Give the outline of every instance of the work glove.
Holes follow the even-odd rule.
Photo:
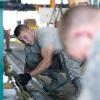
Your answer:
[[[30,81],[28,80],[31,80],[31,75],[28,73],[24,73],[26,74],[21,74],[17,75],[19,76],[19,81],[22,86],[28,85],[26,84]]]

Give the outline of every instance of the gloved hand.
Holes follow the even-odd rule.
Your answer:
[[[19,74],[18,77],[19,75],[19,80],[21,85],[24,86],[29,82],[30,79],[31,81],[31,77],[29,73],[24,73],[26,74]]]

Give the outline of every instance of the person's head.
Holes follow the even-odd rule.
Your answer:
[[[32,31],[27,27],[29,26],[23,25],[19,25],[15,28],[14,33],[14,34],[18,39],[19,40],[23,43],[29,45],[33,45],[35,41],[34,37],[35,39],[35,37],[33,33],[33,31]]]
[[[98,28],[99,17],[97,16],[99,11],[98,9],[88,5],[89,6],[80,5],[82,6],[77,6],[73,8],[71,8],[65,12],[61,19],[60,25],[59,30],[60,28],[60,35],[62,43],[64,47],[64,50],[70,55],[76,58],[77,59],[78,59],[82,60],[87,58],[89,50],[91,46],[93,38],[93,36],[96,32]]]

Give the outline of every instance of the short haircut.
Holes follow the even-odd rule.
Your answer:
[[[93,18],[95,18],[97,12],[96,12],[98,8],[94,7],[90,5],[80,5],[69,9],[65,12],[61,18],[60,23],[60,28],[59,26],[60,32],[61,33],[64,35],[64,34],[69,32],[71,28],[76,27],[80,27],[78,26],[85,24],[83,23],[91,22]]]
[[[17,38],[21,33],[22,32],[29,30],[28,26],[24,25],[19,25],[15,28],[14,33],[14,34]]]

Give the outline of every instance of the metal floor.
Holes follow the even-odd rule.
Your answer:
[[[10,64],[14,67],[13,68],[18,74],[23,73],[24,66],[25,60],[25,58],[24,45],[20,43],[16,42],[12,42],[10,45],[10,47],[12,51],[10,52],[6,52],[6,53],[9,63],[12,63]],[[74,87],[71,85],[66,86],[66,85],[62,87],[57,91],[61,91],[59,92],[60,98],[61,99],[56,99],[56,97],[55,95],[55,99],[51,99],[54,100],[76,100],[76,97],[74,95]],[[42,87],[41,82],[37,81],[36,77],[35,79],[34,77],[32,81],[34,81],[31,83],[35,85],[33,86],[35,86],[42,89]],[[48,100],[46,99],[41,99],[42,100]],[[37,99],[37,100],[41,100],[39,99]]]

